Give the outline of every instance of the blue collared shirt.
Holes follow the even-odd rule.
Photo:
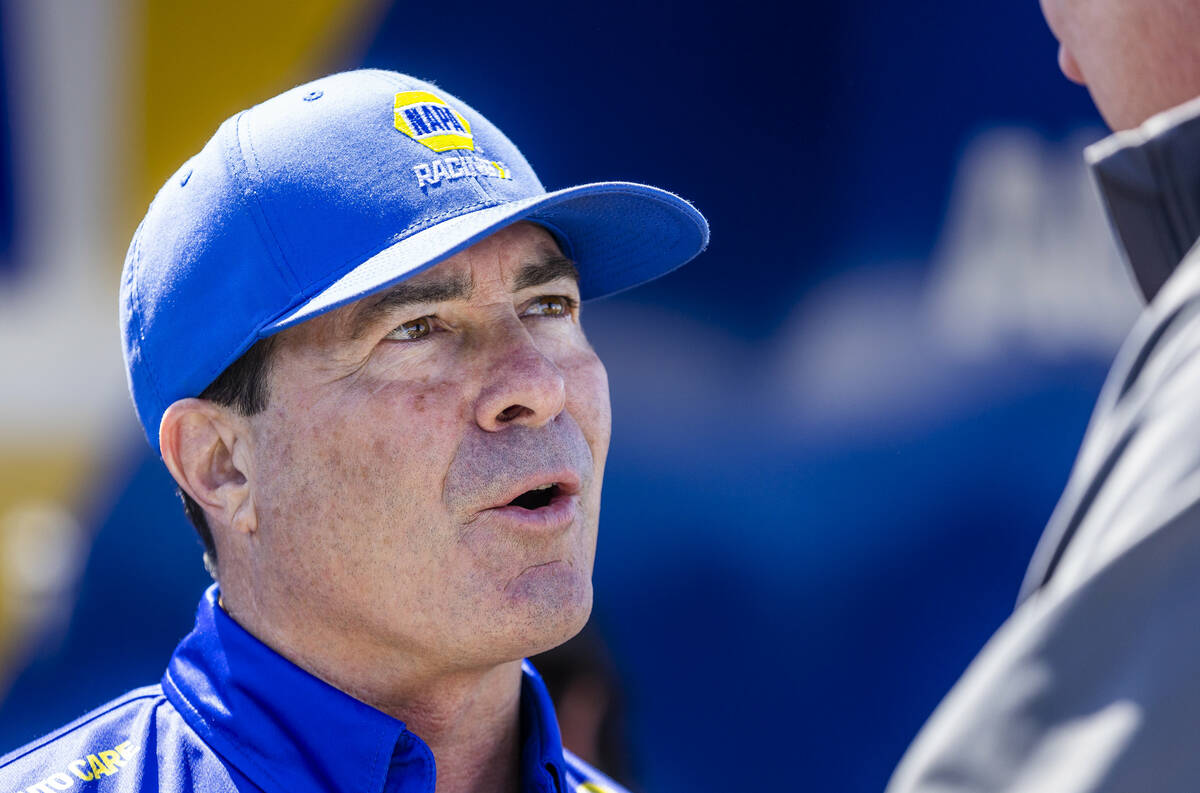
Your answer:
[[[86,793],[91,790],[127,793],[188,793],[192,791],[263,791],[267,793],[434,793],[435,760],[428,746],[403,723],[333,687],[285,659],[248,633],[219,607],[216,585],[207,590],[198,609],[195,629],[177,646],[160,684],[134,690],[40,740],[0,758],[0,793]],[[537,672],[525,662],[521,695],[521,790],[527,793],[624,793],[623,789],[563,749],[552,703]]]

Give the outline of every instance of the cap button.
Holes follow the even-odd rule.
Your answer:
[[[319,90],[313,90],[307,94],[303,97],[303,101],[311,102],[323,96],[323,91]]]

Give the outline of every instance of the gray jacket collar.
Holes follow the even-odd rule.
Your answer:
[[[1097,182],[1113,229],[1125,252],[1126,259],[1146,300],[1151,300],[1200,236],[1200,97],[1151,118],[1138,128],[1117,133],[1089,147],[1085,153]]]
[[[1140,128],[1115,134],[1089,147],[1085,154],[1095,176],[1114,232],[1124,248],[1126,259],[1147,302],[1155,298],[1200,237],[1200,98],[1149,119]],[[1113,428],[1131,420],[1114,418],[1115,402],[1128,391],[1146,359],[1146,338],[1153,340],[1181,300],[1195,295],[1200,271],[1191,266],[1146,313],[1122,349],[1100,397],[1072,477],[1033,555],[1017,603],[1025,602],[1051,578],[1096,494],[1129,436]]]

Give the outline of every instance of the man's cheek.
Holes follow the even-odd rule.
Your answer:
[[[580,426],[596,459],[596,464],[601,464],[606,453],[611,429],[611,409],[608,380],[606,370],[599,358],[592,354],[575,358],[570,368],[564,370],[567,387],[568,407]]]
[[[439,500],[444,480],[469,412],[463,408],[459,386],[449,383],[434,383],[415,387],[411,384],[382,386],[373,390],[370,399],[361,404],[361,410],[351,419],[342,418],[337,421],[346,433],[341,443],[330,444],[333,452],[356,458],[357,475],[365,481],[374,481],[391,492],[393,502],[398,498],[411,505],[421,495],[426,501]]]

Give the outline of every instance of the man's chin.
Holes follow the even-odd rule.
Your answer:
[[[579,632],[587,622],[592,608],[592,587],[590,576],[581,575],[564,562],[556,562],[527,569],[504,590],[505,603],[504,608],[508,613],[507,626],[519,647],[518,652],[525,657],[549,650],[567,641]]]
[[[1072,54],[1064,45],[1060,45],[1059,49],[1058,58],[1060,69],[1067,79],[1081,86],[1086,86],[1086,80],[1077,62]]]

